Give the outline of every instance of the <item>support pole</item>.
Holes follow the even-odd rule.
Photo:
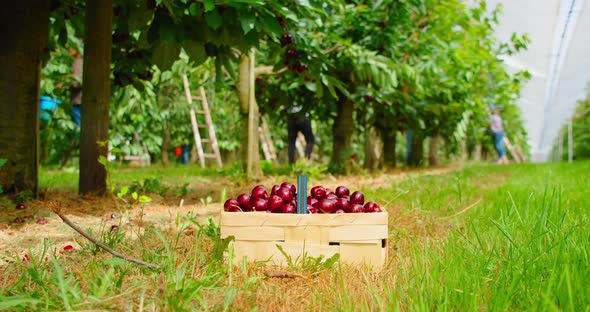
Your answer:
[[[563,130],[561,130],[559,131],[558,144],[558,150],[557,161],[560,162],[563,160],[563,152],[564,137]]]
[[[569,119],[568,124],[568,161],[569,163],[573,162],[573,120],[571,119]]]

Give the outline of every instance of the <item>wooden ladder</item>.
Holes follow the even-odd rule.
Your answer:
[[[186,74],[182,74],[185,93],[190,109],[190,116],[200,167],[205,168],[205,159],[215,159],[220,168],[222,164],[218,143],[216,138],[214,126],[206,97],[205,90],[201,85],[199,88],[199,96],[193,96],[190,87]],[[195,110],[192,105],[193,100],[201,102],[202,106],[200,110]],[[205,120],[205,125],[199,125],[196,116],[198,114],[203,115]],[[206,129],[207,131],[208,137],[201,138],[200,129]],[[204,145],[208,148],[206,153],[203,148]]]
[[[260,142],[261,142],[263,152],[266,160],[272,161],[273,163],[278,165],[278,158],[274,146],[268,125],[265,116],[260,116],[261,124],[258,129],[259,131]]]

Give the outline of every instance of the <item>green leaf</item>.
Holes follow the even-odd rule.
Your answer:
[[[182,45],[185,51],[188,55],[189,56],[191,61],[195,63],[194,65],[199,65],[203,63],[207,60],[207,54],[203,43],[195,41],[196,40],[185,40]]]
[[[338,80],[332,77],[327,75],[321,74],[320,76],[321,78],[322,84],[327,87],[329,92],[335,99],[339,98],[335,88],[337,88],[341,90],[346,95],[344,88]]]
[[[172,19],[169,16],[165,15],[162,19],[160,23],[159,31],[160,39],[164,41],[165,42],[171,42],[175,40],[176,38],[176,26]]]
[[[18,295],[14,296],[0,296],[0,310],[7,310],[12,309],[16,307],[27,307],[29,308],[34,307],[39,304],[41,304],[41,300],[35,299],[28,296]]]
[[[138,193],[137,192],[133,192],[131,195],[134,200],[137,200],[138,198]]]
[[[298,3],[301,6],[309,7],[311,6],[308,0],[299,0]]]
[[[216,58],[220,59],[223,66],[229,74],[230,76],[234,78],[237,77],[237,73],[233,66],[232,61],[231,63],[232,59],[231,56],[227,54],[224,55]]]
[[[205,12],[207,12],[211,11],[215,9],[215,1],[213,0],[205,0],[204,3],[205,8]]]
[[[266,31],[267,32],[271,33],[278,36],[278,35],[282,34],[283,30],[282,26],[280,25],[275,17],[271,15],[266,14],[261,16],[262,23]]]
[[[316,94],[318,98],[322,98],[324,94],[324,90],[323,85],[322,83],[316,80],[315,82],[316,88]]]
[[[138,1],[136,6],[131,10],[130,9],[130,14],[128,20],[128,26],[130,31],[139,30],[148,25],[148,22],[153,18],[154,10],[147,9],[146,1]]]
[[[127,194],[128,190],[129,192],[129,187],[125,186],[123,187],[122,187],[120,191],[117,193],[117,197],[120,198]]]
[[[324,264],[325,266],[325,267],[329,268],[333,267],[335,263],[337,263],[340,258],[340,254],[338,252],[331,257],[326,260]]]
[[[63,46],[64,46],[67,44],[68,38],[68,31],[64,24],[64,27],[61,28],[59,32],[58,39],[58,43]]]
[[[197,3],[192,3],[189,8],[189,11],[190,15],[195,16],[199,16],[201,15],[203,10],[202,9],[201,5]]]
[[[167,42],[158,41],[154,49],[152,56],[152,62],[157,65],[160,70],[164,71],[169,70],[177,59],[178,59],[181,47],[179,43],[175,42],[165,43]]]
[[[235,299],[239,293],[240,292],[237,288],[233,287],[230,286],[225,289],[224,300],[223,305],[224,309],[222,310],[228,311],[231,306],[233,306]]]
[[[244,34],[246,34],[252,30],[255,26],[256,19],[256,15],[252,12],[249,10],[240,13],[239,17],[242,29],[243,29]]]
[[[291,256],[285,252],[281,245],[277,244],[275,245],[277,248],[285,258],[289,267],[293,267],[295,263],[294,262]]]
[[[103,155],[100,155],[98,159],[98,162],[104,166],[106,167],[108,163],[108,162],[107,158]]]
[[[207,23],[212,29],[216,30],[223,24],[223,20],[221,15],[220,14],[217,10],[214,10],[209,12],[205,13],[205,19]]]
[[[243,51],[248,49],[252,47],[257,48],[259,47],[260,39],[260,38],[259,34],[253,31],[252,31],[247,34],[243,36],[242,41],[238,48]]]
[[[133,79],[132,83],[133,87],[137,89],[137,90],[142,92],[145,91],[145,85],[140,81],[136,79]]]
[[[153,200],[149,197],[144,195],[140,195],[142,196],[139,196],[139,202],[142,203],[147,203],[152,201]]]

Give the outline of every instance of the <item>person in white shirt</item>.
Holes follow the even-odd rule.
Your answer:
[[[504,146],[504,137],[505,135],[502,123],[502,120],[499,113],[499,109],[492,105],[492,109],[490,115],[490,130],[492,134],[495,149],[498,155],[498,159],[495,164],[507,164],[509,163]]]

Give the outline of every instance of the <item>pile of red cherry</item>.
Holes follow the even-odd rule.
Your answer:
[[[253,188],[250,194],[240,194],[236,199],[230,198],[224,204],[224,210],[230,212],[244,212],[255,211],[273,213],[297,213],[297,194],[295,185],[284,181],[281,185],[274,185],[269,195],[264,186],[258,185]],[[334,191],[328,188],[321,186],[312,187],[306,203],[306,212],[310,214],[325,213],[371,213],[383,211],[379,205],[371,201],[365,202],[364,194],[360,191],[356,191],[351,194],[349,189],[344,186],[338,186]]]

